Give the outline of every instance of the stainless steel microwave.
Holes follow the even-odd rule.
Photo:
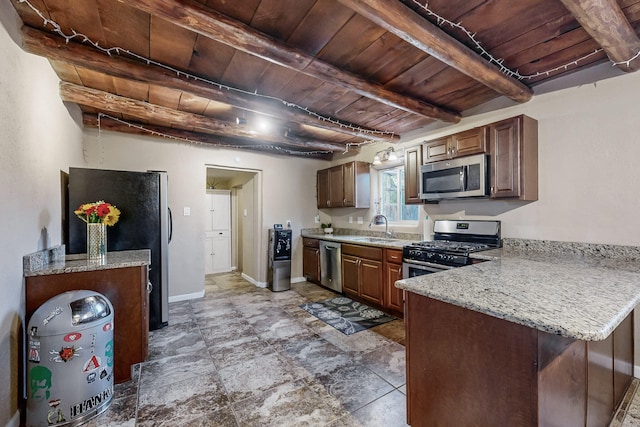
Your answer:
[[[437,200],[470,197],[484,197],[489,195],[488,163],[486,153],[477,155],[468,156],[425,164],[420,167],[420,197],[424,200]]]

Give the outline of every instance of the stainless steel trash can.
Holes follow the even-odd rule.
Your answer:
[[[93,291],[81,290],[63,293],[48,300],[35,311],[27,326],[27,426],[74,426],[88,421],[107,409],[113,396],[114,342],[113,306],[105,296]]]

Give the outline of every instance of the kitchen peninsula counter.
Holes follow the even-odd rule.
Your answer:
[[[434,425],[574,425],[579,426],[608,424],[633,377],[633,312],[640,299],[640,249],[635,247],[510,240],[503,239],[504,248],[473,255],[486,261],[444,272],[397,281],[396,286],[406,291],[408,419],[411,426]]]
[[[550,333],[587,341],[605,340],[620,322],[640,303],[640,262],[622,258],[592,257],[574,254],[566,255],[504,250],[493,250],[494,255],[472,254],[476,258],[495,258],[493,261],[483,262],[433,275],[421,276],[396,282],[396,286],[408,291]]]
[[[148,268],[150,264],[150,249],[139,250],[108,252],[104,263],[87,260],[86,254],[72,255],[65,255],[64,245],[51,249],[23,256],[23,272],[25,279],[25,324],[27,324],[35,310],[52,297],[65,292],[79,290],[90,290],[102,294],[112,303],[114,310],[114,382],[120,383],[132,378],[132,366],[146,360],[148,353],[149,312],[148,293]],[[61,341],[61,346],[66,344]]]

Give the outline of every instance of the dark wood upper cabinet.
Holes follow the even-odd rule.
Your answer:
[[[330,186],[329,197],[330,203],[329,207],[337,207],[344,206],[344,179],[343,166],[339,165],[329,169],[329,180]]]
[[[405,203],[409,204],[422,202],[419,198],[420,168],[414,164],[421,155],[423,164],[476,154],[488,153],[490,192],[491,199],[516,199],[526,201],[534,201],[538,199],[538,139],[537,120],[522,115],[425,142],[422,146],[421,154],[415,152],[415,148],[405,150]]]
[[[318,208],[324,208],[330,206],[330,180],[329,169],[317,170],[317,202]]]
[[[370,204],[370,179],[369,164],[366,162],[355,161],[317,171],[317,194],[318,208],[352,207],[359,208],[369,208]]]
[[[471,129],[424,143],[423,148],[423,159],[424,163],[450,159],[474,154],[478,154],[487,152],[487,131],[486,127],[480,127]]]
[[[490,146],[490,165],[491,197],[495,199],[500,198],[506,198],[533,201],[538,200],[538,148],[537,121],[529,117],[522,115],[488,125]]]
[[[420,198],[420,167],[422,164],[422,146],[415,146],[405,150],[404,154],[405,156],[404,162],[405,184],[405,189],[404,194],[405,200],[405,204],[420,204],[423,202]]]

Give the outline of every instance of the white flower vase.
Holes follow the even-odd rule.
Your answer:
[[[87,223],[87,259],[93,261],[100,261],[104,262],[106,260],[107,244],[107,228],[106,224],[98,223]]]

